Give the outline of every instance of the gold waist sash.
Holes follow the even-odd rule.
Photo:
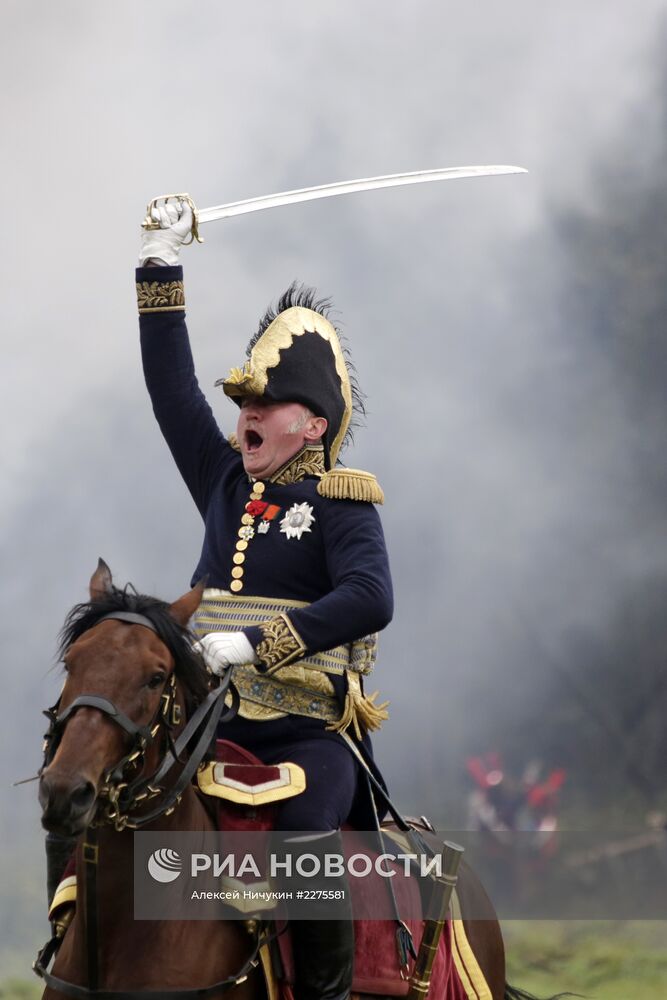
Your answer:
[[[270,619],[297,609],[309,606],[307,602],[263,597],[237,596],[221,590],[207,589],[194,619],[194,629],[198,637],[213,631],[237,631],[253,626],[261,626]],[[363,675],[369,674],[373,668],[377,653],[377,632],[365,638],[305,657],[293,664],[326,673],[341,675],[350,670]],[[280,668],[282,677],[286,668]]]
[[[363,715],[364,704],[370,701],[362,695],[360,675],[368,675],[373,667],[377,652],[377,633],[360,640],[308,656],[280,668],[273,674],[261,673],[252,663],[233,667],[233,680],[241,697],[240,716],[258,721],[275,719],[294,714],[326,720],[332,729],[343,729],[352,724],[357,728],[357,717],[361,708],[360,722],[367,728],[378,728],[381,720],[374,724]],[[239,596],[221,590],[207,589],[194,618],[194,631],[199,637],[214,631],[237,631],[253,626],[259,626],[281,614],[287,614],[294,609],[308,606],[307,602],[263,597]],[[344,707],[336,696],[329,674],[346,677],[348,689]],[[386,713],[380,706],[368,705],[371,713],[379,710],[385,719]]]

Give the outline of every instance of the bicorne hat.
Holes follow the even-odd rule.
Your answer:
[[[349,428],[353,409],[363,407],[360,394],[353,380],[336,329],[326,316],[326,304],[317,303],[313,292],[292,285],[280,300],[277,313],[270,309],[265,316],[256,335],[251,339],[246,352],[248,357],[242,368],[233,368],[227,377],[216,382],[240,407],[243,397],[258,396],[274,402],[298,402],[309,408],[315,415],[326,418],[328,426],[323,440],[325,469],[334,467]]]

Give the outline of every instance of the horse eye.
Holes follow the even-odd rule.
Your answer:
[[[156,689],[164,683],[166,679],[166,675],[163,673],[155,673],[148,682],[147,685],[150,689]]]

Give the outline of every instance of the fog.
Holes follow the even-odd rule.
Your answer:
[[[649,465],[664,452],[664,425],[646,424],[629,398],[623,371],[581,303],[563,218],[607,213],[603,176],[628,198],[654,181],[665,134],[660,88],[664,2],[598,2],[402,5],[343,0],[327,10],[303,2],[257,3],[243,9],[206,1],[184,6],[168,0],[107,5],[5,1],[2,46],[4,409],[1,431],[4,465],[2,563],[4,724],[1,772],[6,944],[40,935],[42,847],[34,784],[10,790],[10,781],[35,773],[44,723],[39,710],[55,700],[61,682],[54,664],[55,637],[70,606],[85,597],[88,578],[102,554],[118,581],[171,600],[187,589],[201,547],[201,523],[153,421],[140,370],[133,276],[145,203],[155,194],[186,189],[202,207],[306,185],[400,171],[481,163],[516,163],[529,175],[466,180],[322,201],[205,226],[205,244],[183,250],[188,320],[200,380],[224,429],[233,430],[235,409],[212,383],[240,361],[260,313],[296,277],[333,297],[367,397],[368,418],[343,460],[376,473],[387,497],[382,513],[396,588],[396,615],[383,638],[375,680],[391,703],[391,719],[376,740],[378,758],[400,805],[457,824],[464,813],[464,756],[497,747],[498,734],[540,710],[573,632],[602,636],[619,599],[666,569],[663,498],[637,475],[637,449]],[[664,283],[658,267],[645,284]]]

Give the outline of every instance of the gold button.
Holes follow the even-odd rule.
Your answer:
[[[233,562],[238,565],[242,564],[245,559],[245,554],[242,552],[236,552],[233,557]]]
[[[232,578],[238,579],[242,577],[244,572],[243,568],[240,566],[234,566],[231,572]]]
[[[242,525],[252,525],[254,521],[254,517],[250,514],[244,513],[241,519]]]
[[[265,484],[262,482],[255,482],[253,485],[253,491],[262,494],[265,490]]]
[[[230,583],[230,588],[232,591],[237,593],[242,590],[243,584],[241,580],[235,579]]]
[[[236,550],[240,552],[246,550],[248,546],[248,541],[243,539],[239,539],[236,543]]]

